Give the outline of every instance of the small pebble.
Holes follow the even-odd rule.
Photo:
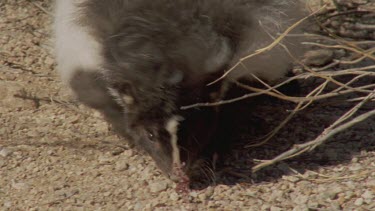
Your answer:
[[[179,195],[175,192],[170,195],[170,199],[173,201],[178,201],[180,199]]]
[[[109,191],[104,193],[103,192],[103,196],[107,197],[111,195],[113,193]]]
[[[140,210],[139,211],[143,209],[144,208],[143,203],[139,202],[134,205],[134,210],[136,211]]]
[[[350,199],[354,197],[355,195],[355,193],[354,192],[349,190],[350,191],[346,191],[345,194],[345,199]]]
[[[362,199],[364,198],[359,198],[357,199],[356,199],[354,203],[356,206],[360,206],[363,205],[364,200]]]
[[[3,205],[5,205],[3,206],[9,208],[12,207],[12,202],[10,201],[5,201]]]
[[[271,206],[270,211],[281,211],[284,210],[280,208],[275,206]]]
[[[199,194],[195,191],[191,191],[189,194],[191,197],[196,198],[198,195]]]
[[[331,210],[342,210],[342,208],[338,201],[332,201],[330,204]]]
[[[115,156],[119,155],[124,152],[124,149],[119,147],[115,149],[110,153],[114,156]]]
[[[115,169],[117,171],[124,171],[128,169],[129,169],[129,164],[125,161],[123,160],[119,160],[121,161],[116,162]]]
[[[353,171],[357,171],[363,168],[361,164],[360,163],[357,163],[353,164],[353,165],[349,167],[349,170]]]
[[[8,157],[11,153],[11,150],[8,149],[4,147],[2,148],[0,148],[0,156],[4,157]]]
[[[309,196],[302,195],[298,195],[297,197],[293,199],[293,202],[299,205],[306,204],[309,198]]]
[[[307,210],[305,211],[310,210],[312,209],[306,206],[308,205],[300,205],[295,207],[294,206],[293,211],[304,211]],[[283,209],[281,210],[286,210],[284,209]]]
[[[107,164],[111,163],[112,160],[113,162],[113,159],[108,157],[104,155],[99,155],[99,156],[98,160],[100,164]]]
[[[365,199],[373,199],[374,197],[374,193],[372,191],[366,190],[365,193],[364,192],[361,196]]]
[[[333,187],[328,190],[328,195],[329,199],[333,200],[334,199],[338,197],[336,196],[344,190],[339,186],[335,186]]]
[[[299,178],[295,176],[283,176],[283,180],[284,179],[293,183],[295,183],[301,180],[299,179],[301,178]]]
[[[159,181],[161,182],[156,182],[150,185],[150,191],[153,193],[157,193],[163,191],[165,191],[168,187],[168,183],[165,181]]]
[[[21,182],[16,182],[12,181],[12,188],[16,189],[17,190],[24,190],[28,188],[30,186],[25,183]]]
[[[353,157],[355,158],[352,158],[351,162],[353,163],[357,163],[359,161],[358,157]]]
[[[202,201],[206,200],[210,198],[211,198],[214,193],[214,188],[210,186],[211,187],[209,187],[201,194],[199,196]]]

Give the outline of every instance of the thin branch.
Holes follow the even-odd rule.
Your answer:
[[[30,1],[31,5],[32,4],[39,9],[48,15],[53,17],[54,16],[53,13],[52,13],[37,3],[33,1]]]
[[[243,61],[247,60],[255,56],[266,52],[269,51],[279,44],[290,32],[302,23],[319,12],[326,8],[327,5],[326,5],[315,11],[309,15],[298,21],[290,27],[269,45],[263,48],[257,50],[253,53],[240,59],[234,66],[227,71],[220,77],[217,79],[213,81],[206,85],[208,86],[212,85],[222,80],[223,79],[233,71],[234,69],[243,64]]]
[[[343,124],[340,124],[346,120],[357,112],[359,108],[363,106],[367,101],[375,97],[375,92],[368,95],[364,100],[359,103],[336,121],[329,127],[324,130],[317,138],[313,140],[303,144],[296,145],[291,149],[283,153],[271,160],[264,161],[257,165],[252,168],[253,172],[255,172],[263,168],[284,160],[292,158],[307,151],[310,151],[314,149],[318,146],[322,144],[327,140],[338,133],[343,131],[351,127],[356,124],[361,122],[375,115],[375,109],[358,116],[351,120]]]

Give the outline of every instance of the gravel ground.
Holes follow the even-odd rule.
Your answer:
[[[296,144],[312,139],[350,107],[344,104],[332,105],[320,104],[300,114],[269,143],[261,147],[249,149],[237,147],[230,153],[214,176],[207,176],[212,181],[196,185],[188,195],[183,197],[175,192],[175,185],[163,176],[148,157],[127,147],[125,143],[112,133],[99,114],[73,102],[68,91],[62,84],[55,71],[51,38],[52,8],[50,0],[31,1],[21,0],[0,0],[0,210],[272,210],[375,210],[375,118],[370,119],[336,136],[323,146],[307,154],[265,169],[256,174],[250,174],[254,159],[269,159]],[[286,115],[285,109],[291,106],[280,102],[267,102],[260,105],[252,115],[252,119],[262,118],[260,122],[246,122],[260,134],[273,126]],[[237,130],[233,134],[241,134]],[[247,135],[241,135],[245,140]]]

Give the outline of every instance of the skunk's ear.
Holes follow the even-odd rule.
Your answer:
[[[208,80],[213,76],[223,72],[233,57],[234,51],[231,41],[227,38],[219,35],[214,32],[207,33],[199,32],[201,33],[193,34],[186,38],[179,41],[176,46],[176,50],[173,55],[177,55],[174,60],[178,61],[179,67],[183,73],[184,84],[189,85],[196,85]]]
[[[205,66],[205,72],[210,74],[216,72],[226,66],[233,55],[232,46],[231,48],[230,42],[227,38],[223,37],[219,37],[217,41],[212,50],[211,54],[205,62],[204,64]]]

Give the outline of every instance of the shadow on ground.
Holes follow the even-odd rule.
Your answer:
[[[220,160],[216,162],[216,169],[207,171],[208,163],[192,184],[193,189],[202,189],[208,186],[222,184],[228,185],[261,183],[275,181],[286,175],[294,174],[294,170],[302,174],[306,171],[314,171],[322,167],[340,165],[351,161],[353,157],[364,151],[375,151],[375,118],[368,119],[332,137],[324,144],[311,151],[286,161],[264,168],[254,174],[251,168],[255,165],[254,160],[269,160],[290,149],[294,144],[298,144],[313,140],[326,128],[352,107],[354,103],[344,103],[343,99],[319,101],[300,112],[268,142],[258,147],[246,147],[260,142],[264,136],[282,122],[293,108],[295,104],[269,97],[260,97],[230,105],[225,108],[225,117],[218,136],[212,147],[218,146],[223,149]],[[358,113],[362,113],[375,108],[375,102],[366,104]],[[212,161],[212,156],[205,160]],[[223,145],[220,140],[226,140]]]

